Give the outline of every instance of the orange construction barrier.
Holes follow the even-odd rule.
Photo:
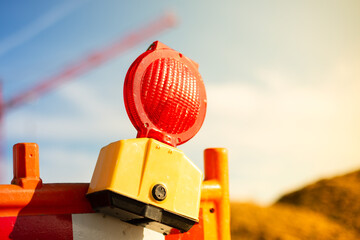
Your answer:
[[[94,213],[88,201],[85,197],[89,183],[60,183],[50,184],[42,183],[39,173],[39,162],[38,145],[34,143],[19,143],[14,146],[14,178],[10,185],[0,185],[0,239],[113,239],[164,239],[168,240],[187,239],[226,240],[230,239],[230,220],[227,149],[217,148],[206,149],[204,153],[205,163],[205,179],[202,184],[201,197],[200,221],[187,232],[181,233],[174,229],[169,235],[165,236],[151,230],[145,230],[140,227],[130,225],[112,217]]]

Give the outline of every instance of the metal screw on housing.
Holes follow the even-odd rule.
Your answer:
[[[153,187],[152,192],[152,196],[153,196],[155,200],[159,201],[163,201],[166,197],[167,196],[167,192],[165,186],[164,186],[161,184],[157,184]]]

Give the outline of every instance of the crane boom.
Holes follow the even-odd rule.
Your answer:
[[[3,122],[5,113],[9,110],[19,106],[50,91],[65,82],[73,79],[78,76],[79,76],[108,61],[130,48],[135,46],[145,40],[175,25],[176,21],[176,17],[172,13],[166,12],[166,13],[138,29],[130,33],[111,44],[95,51],[76,62],[66,67],[56,75],[44,79],[38,84],[6,101],[3,98],[1,85],[0,88],[0,166],[4,158],[4,135]],[[2,180],[2,168],[0,167],[0,183]]]
[[[176,17],[170,13],[165,13],[165,14],[139,29],[130,33],[124,37],[116,41],[112,44],[94,52],[81,59],[81,60],[67,67],[62,71],[51,77],[46,78],[37,85],[25,91],[3,103],[3,113],[8,110],[16,107],[53,89],[59,85],[76,77],[85,73],[119,55],[129,48],[133,47],[156,34],[161,32],[170,27],[174,26],[176,22]]]

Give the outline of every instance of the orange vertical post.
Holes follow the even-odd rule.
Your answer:
[[[215,208],[210,208],[210,213],[215,214],[216,221],[217,233],[217,237],[212,239],[226,240],[230,240],[230,213],[229,190],[228,162],[228,156],[227,149],[223,148],[210,148],[204,150],[204,158],[205,178],[203,183],[202,192],[202,202],[214,202]]]
[[[11,183],[18,185],[25,188],[39,188],[42,184],[42,180],[40,179],[39,166],[39,156],[38,145],[35,143],[19,143],[14,145],[13,150],[13,165],[14,177]]]

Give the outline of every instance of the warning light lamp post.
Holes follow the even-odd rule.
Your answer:
[[[180,240],[230,240],[230,220],[227,149],[215,148],[206,149],[204,153],[204,179],[202,172],[176,147],[192,138],[199,130],[205,117],[207,103],[204,83],[198,71],[198,65],[178,52],[157,41],[146,51],[136,59],[129,69],[124,84],[124,99],[127,112],[138,133],[137,138],[117,141],[109,144],[101,149],[90,184],[84,183],[63,183],[51,184],[43,183],[39,174],[38,146],[34,143],[19,143],[14,146],[14,178],[11,185],[0,185],[0,239],[119,239],[134,240],[143,239]]]
[[[198,221],[202,176],[201,171],[187,158],[183,152],[175,147],[189,140],[198,132],[204,120],[207,106],[205,89],[203,81],[198,71],[198,65],[187,57],[157,41],[150,46],[148,50],[137,58],[128,70],[124,85],[124,99],[127,112],[138,133],[136,139],[123,140],[109,144],[101,150],[87,196],[95,210],[108,213],[130,223],[147,227],[165,234],[169,234],[171,229],[175,228],[183,232],[187,231]]]

